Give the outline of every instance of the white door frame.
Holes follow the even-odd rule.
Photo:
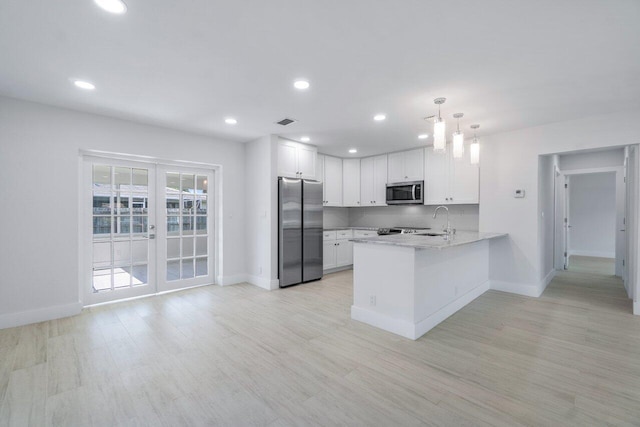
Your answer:
[[[81,149],[78,153],[78,178],[80,184],[78,190],[78,213],[79,217],[78,226],[79,235],[78,246],[78,287],[81,305],[86,306],[94,303],[87,301],[88,283],[90,283],[90,264],[92,260],[85,249],[91,245],[93,236],[91,214],[92,198],[87,199],[86,188],[92,188],[85,175],[85,169],[87,162],[87,158],[103,159],[114,162],[125,161],[152,166],[157,170],[159,165],[209,170],[213,172],[214,184],[212,191],[212,198],[215,208],[212,212],[214,219],[212,223],[213,229],[213,240],[214,254],[212,262],[213,270],[213,279],[211,284],[220,284],[223,272],[222,268],[223,252],[222,230],[223,226],[222,179],[222,165],[208,163],[167,159],[154,157],[102,151]],[[159,291],[155,288],[153,293],[140,295],[143,297],[172,291]],[[126,296],[116,301],[134,298],[141,296]]]
[[[621,203],[627,204],[627,196],[625,191],[617,191],[621,189],[618,184],[625,181],[625,167],[621,166],[605,167],[583,169],[567,170],[561,171],[557,178],[559,185],[555,187],[561,192],[561,196],[555,199],[562,205],[557,208],[561,215],[555,219],[563,225],[562,241],[558,247],[558,249],[563,256],[566,253],[564,264],[564,269],[568,268],[569,247],[568,246],[570,237],[569,232],[569,228],[570,224],[563,222],[565,218],[569,219],[568,190],[564,184],[567,183],[572,175],[579,175],[601,173],[615,173],[616,177],[616,204]],[[625,212],[626,209],[617,209],[616,228],[616,267],[615,271],[616,275],[625,278],[624,270],[627,264],[626,259],[626,233],[620,230],[624,230]],[[556,268],[562,269],[562,264]]]

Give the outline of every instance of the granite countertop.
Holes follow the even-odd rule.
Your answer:
[[[415,234],[405,234],[387,235],[374,237],[358,238],[351,239],[351,241],[358,243],[375,244],[408,247],[418,249],[441,249],[468,244],[474,243],[479,241],[507,236],[507,233],[493,233],[462,231],[458,231],[450,240],[446,240],[441,236],[423,236]]]
[[[365,230],[376,231],[380,228],[376,227],[333,227],[331,228],[324,228],[323,231],[328,231],[347,230]]]

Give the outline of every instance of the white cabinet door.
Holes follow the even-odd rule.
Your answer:
[[[461,159],[456,159],[451,156],[450,177],[450,186],[449,203],[456,204],[475,204],[479,203],[479,167],[470,163],[470,151],[469,146],[465,144],[465,150],[464,155]]]
[[[361,206],[373,206],[375,197],[374,192],[375,183],[374,172],[374,164],[375,158],[370,157],[361,159],[360,169],[361,173],[360,186],[360,196]]]
[[[325,156],[321,154],[317,154],[316,159],[316,179],[317,181],[324,182],[324,158]]]
[[[297,148],[297,168],[301,178],[316,180],[316,174],[317,148],[300,144]]]
[[[388,170],[387,175],[388,179],[387,182],[392,183],[406,181],[404,172],[405,168],[404,163],[405,157],[403,152],[396,153],[392,153],[388,155]]]
[[[329,156],[325,156],[324,184],[325,194],[325,206],[342,206],[342,189],[343,185],[342,174],[342,159]]]
[[[336,266],[339,267],[345,266],[353,264],[353,242],[346,240],[338,240],[336,248]]]
[[[336,261],[336,255],[337,249],[336,240],[326,241],[323,244],[323,270],[334,268],[337,266]]]
[[[421,148],[404,152],[404,181],[420,181],[424,180],[424,149]]]
[[[449,202],[449,178],[450,156],[450,146],[447,146],[447,153],[435,153],[431,147],[426,148],[425,159],[425,166],[426,170],[425,179],[425,192],[424,205],[434,205],[445,204]]]
[[[360,188],[360,159],[343,159],[343,206],[354,207],[358,207],[361,205]]]
[[[321,182],[323,183],[323,207],[326,203],[326,186],[324,182],[324,175],[325,161],[324,163],[325,156],[321,154],[317,154],[316,165],[316,170],[317,174],[316,179]]]
[[[278,144],[278,176],[294,178],[298,177],[297,158],[297,146],[294,142],[280,141]]]
[[[386,206],[386,191],[387,179],[388,159],[387,155],[381,155],[373,158],[374,165],[373,194],[373,206]]]

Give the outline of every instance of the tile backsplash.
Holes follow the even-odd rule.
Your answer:
[[[348,226],[355,227],[391,227],[395,226],[408,227],[429,227],[435,229],[442,229],[446,223],[446,211],[439,212],[437,219],[431,218],[436,206],[428,206],[417,205],[413,206],[396,206],[349,208],[323,208],[324,228]],[[479,205],[449,205],[450,222],[453,228],[460,230],[478,231],[479,226]]]

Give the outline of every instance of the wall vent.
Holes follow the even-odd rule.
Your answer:
[[[285,126],[289,125],[297,121],[294,119],[289,118],[285,118],[281,120],[276,122],[276,123],[280,125]]]

